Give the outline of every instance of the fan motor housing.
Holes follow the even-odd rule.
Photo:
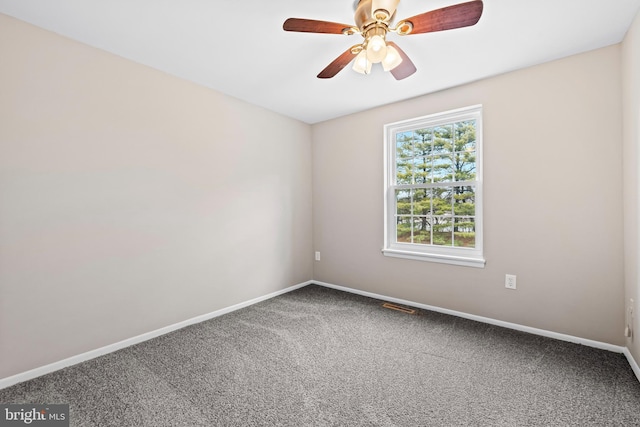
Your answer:
[[[355,11],[355,22],[357,27],[362,31],[367,27],[377,22],[381,21],[388,24],[395,13],[399,0],[360,0]]]

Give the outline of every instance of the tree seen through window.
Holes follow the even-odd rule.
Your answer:
[[[444,246],[475,247],[475,230],[476,126],[475,120],[467,120],[396,133],[396,190],[396,242]]]

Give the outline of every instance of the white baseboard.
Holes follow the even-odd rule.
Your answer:
[[[639,381],[640,381],[640,367],[637,362],[632,355],[628,348],[625,347],[623,352],[627,359],[632,369]]]
[[[211,319],[255,304],[298,289],[313,283],[312,281],[307,281],[260,297],[180,322],[112,344],[71,357],[37,368],[5,378],[0,379],[0,389],[8,387],[85,361],[143,342],[179,329]]]
[[[511,329],[574,343],[618,353],[624,353],[625,347],[582,338],[550,331],[535,328],[485,317],[470,314],[414,302],[373,293],[317,281],[312,281],[312,283],[322,286],[373,298],[431,311],[447,314],[467,319]]]
[[[258,303],[312,284],[322,286],[368,297],[450,315],[516,330],[614,352],[624,354],[628,360],[633,371],[640,382],[640,368],[628,349],[624,347],[549,331],[484,317],[414,302],[323,282],[311,280],[273,293],[174,324],[109,345],[56,362],[18,374],[0,380],[0,389],[4,388],[98,357],[151,339],[191,325],[205,321]]]

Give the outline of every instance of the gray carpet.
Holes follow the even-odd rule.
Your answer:
[[[382,308],[380,301],[312,285],[241,310],[0,391],[0,403],[70,403],[71,426],[508,426],[640,426],[640,385],[623,355],[563,342],[432,312],[420,311],[412,315]]]

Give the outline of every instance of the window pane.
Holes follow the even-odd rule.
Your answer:
[[[451,216],[453,212],[452,201],[452,187],[446,187],[442,188],[438,187],[432,189],[433,195],[433,215],[447,215]]]
[[[396,138],[396,159],[400,160],[403,159],[408,159],[413,157],[413,140],[410,138]]]
[[[470,186],[464,187],[453,187],[453,192],[454,212],[456,216],[475,216],[475,188]]]
[[[454,246],[463,247],[475,247],[475,218],[471,217],[464,217],[460,218],[456,218],[454,228]]]
[[[475,120],[469,120],[455,123],[455,151],[460,152],[475,152],[476,146],[476,125]]]
[[[465,152],[463,153],[458,153],[454,154],[454,159],[455,181],[472,181],[476,179],[476,160],[474,152],[470,153]]]
[[[413,162],[398,162],[396,166],[396,183],[401,185],[402,184],[413,184]]]
[[[413,208],[413,215],[432,215],[432,189],[418,188],[414,189]]]
[[[433,232],[433,245],[452,246],[452,222],[451,217],[434,217]]]
[[[415,142],[414,145],[414,152],[416,157],[424,156],[428,156],[432,153],[433,131],[432,129],[416,129],[414,135]]]
[[[446,125],[433,128],[433,150],[434,154],[443,153],[450,153],[454,151],[453,140],[453,125]]]
[[[427,216],[420,216],[418,217],[413,217],[413,243],[422,244],[431,244],[431,225],[432,221],[431,217]]]
[[[414,182],[417,184],[421,184],[430,183],[431,179],[430,175],[432,167],[431,162],[431,158],[427,157],[418,157],[413,160],[414,174]]]
[[[411,198],[411,194],[410,190],[396,190],[396,197],[397,215],[409,215],[412,213]]]
[[[432,172],[433,182],[451,182],[453,179],[453,173],[454,167],[452,156],[448,155],[446,156],[442,156],[434,157],[433,160]]]
[[[396,220],[396,238],[397,242],[402,243],[412,243],[411,232],[411,216],[398,216]]]

